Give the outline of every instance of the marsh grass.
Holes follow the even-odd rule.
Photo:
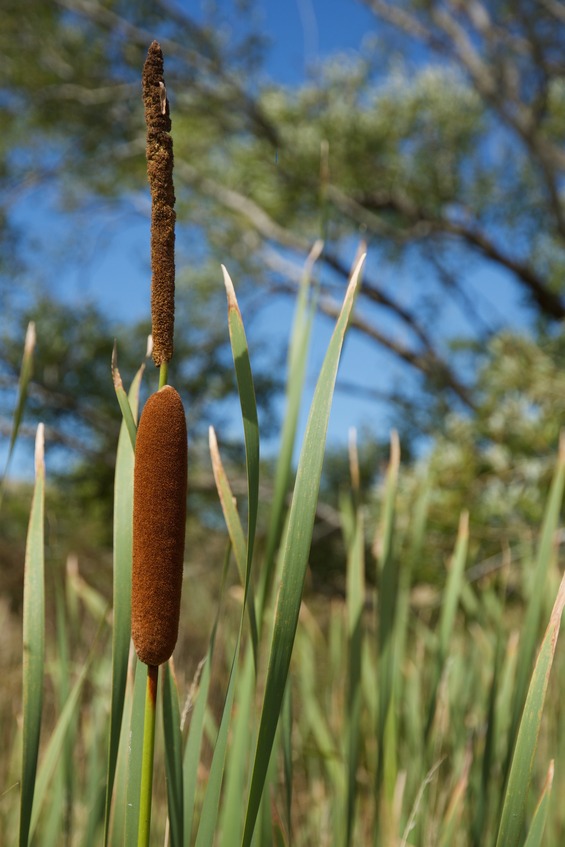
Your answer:
[[[563,760],[562,707],[558,687],[564,671],[560,658],[555,683],[547,688],[564,600],[554,541],[559,524],[565,472],[564,450],[560,450],[535,557],[523,570],[525,607],[507,610],[503,581],[485,581],[479,590],[465,580],[472,520],[463,514],[437,616],[427,619],[411,610],[411,576],[425,545],[427,508],[434,484],[425,478],[412,506],[413,520],[401,530],[394,517],[401,468],[397,438],[383,487],[375,540],[368,539],[366,527],[372,520],[358,492],[354,441],[351,447],[352,480],[340,495],[347,585],[345,601],[302,598],[333,381],[355,285],[353,281],[319,381],[303,446],[290,510],[269,518],[282,529],[273,556],[266,545],[254,544],[258,510],[258,433],[247,344],[233,286],[226,273],[228,316],[242,405],[249,491],[246,529],[241,523],[215,433],[210,434],[212,464],[229,538],[225,559],[212,566],[218,605],[209,607],[209,645],[198,675],[182,666],[165,665],[159,685],[151,843],[246,845],[272,844],[527,845],[558,843],[564,832],[563,810],[550,804],[552,785],[563,786],[559,765]],[[21,724],[15,722],[1,811],[5,831],[19,831],[19,844],[137,844],[146,675],[130,648],[132,441],[124,420],[117,451],[114,523],[114,598],[113,607],[70,565],[57,597],[55,627],[42,623],[44,471],[38,447],[37,476],[28,533],[24,598],[24,701]],[[309,296],[298,300],[292,350],[308,318]],[[142,369],[133,380],[128,402],[135,423]],[[180,620],[191,616],[192,591],[187,578]],[[378,577],[375,595],[364,579],[373,559]],[[299,406],[289,381],[289,410]],[[265,578],[265,555],[271,555],[272,574]],[[41,715],[41,698],[28,692],[45,692],[46,710]],[[242,593],[226,590],[237,580]],[[290,480],[290,466],[277,471]]]

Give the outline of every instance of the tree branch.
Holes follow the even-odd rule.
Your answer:
[[[363,195],[360,200],[361,205],[369,209],[393,209],[409,219],[409,223],[413,228],[418,223],[422,223],[424,235],[441,234],[456,236],[475,248],[486,257],[515,275],[530,292],[533,299],[547,316],[560,320],[565,317],[565,303],[562,297],[550,289],[530,265],[514,258],[500,248],[485,233],[474,226],[457,221],[431,216],[424,209],[420,208],[400,192],[380,194]]]
[[[565,169],[565,150],[543,137],[539,131],[531,108],[510,92],[507,82],[501,87],[502,80],[493,72],[493,68],[484,61],[466,32],[446,6],[429,4],[430,24],[426,23],[414,13],[398,7],[384,0],[364,0],[365,4],[379,17],[442,55],[452,55],[467,73],[481,96],[520,137],[540,159],[545,161],[550,169]],[[497,60],[504,62],[508,44],[499,43],[493,53]]]

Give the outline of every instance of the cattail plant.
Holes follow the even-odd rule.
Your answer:
[[[174,227],[175,223],[171,123],[163,73],[163,55],[159,42],[153,41],[149,48],[142,75],[143,96],[147,129],[147,166],[152,202],[151,231],[152,294],[151,301],[154,363],[160,368],[160,390],[151,396],[146,404],[137,432],[134,491],[132,598],[132,634],[138,657],[149,666],[158,666],[170,658],[177,639],[180,604],[186,511],[187,453],[185,416],[181,398],[174,388],[166,385],[166,367],[173,354],[175,266],[174,257]]]
[[[154,364],[160,368],[159,389],[146,403],[136,436],[133,511],[132,612],[132,637],[138,658],[148,666],[140,790],[139,845],[149,845],[156,702],[158,667],[171,657],[178,635],[185,533],[187,472],[187,438],[185,414],[181,398],[175,389],[167,385],[167,366],[173,354],[175,275],[174,249],[175,225],[171,123],[164,79],[163,53],[159,44],[153,40],[141,75],[147,128],[147,168],[152,200],[151,235],[152,290],[151,301]]]

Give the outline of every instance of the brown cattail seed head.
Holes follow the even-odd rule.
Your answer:
[[[132,619],[132,638],[139,659],[149,665],[160,665],[170,658],[177,641],[181,596],[186,514],[187,464],[187,432],[183,404],[177,391],[170,386],[166,386],[147,399],[138,427],[135,454],[133,524]]]
[[[157,41],[153,41],[149,48],[142,75],[142,84],[147,130],[146,152],[148,177],[152,200],[151,233],[151,257],[152,275],[151,298],[153,346],[153,360],[157,366],[170,361],[173,353],[175,272],[174,250],[175,242],[175,198],[173,180],[173,145],[170,133],[171,123],[163,73],[164,69],[162,50]]]

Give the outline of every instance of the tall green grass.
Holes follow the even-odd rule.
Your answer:
[[[400,529],[396,517],[401,466],[398,439],[393,435],[390,461],[377,504],[362,503],[354,439],[350,446],[351,479],[340,495],[346,592],[344,600],[303,599],[324,451],[325,437],[340,354],[362,269],[362,259],[354,271],[317,383],[292,490],[291,459],[304,378],[301,364],[308,351],[312,295],[308,270],[298,301],[291,347],[284,444],[277,469],[276,496],[271,504],[259,504],[259,432],[250,355],[233,284],[224,270],[230,335],[240,399],[246,454],[247,494],[243,505],[235,501],[221,454],[221,437],[210,431],[211,464],[226,525],[226,556],[217,569],[217,606],[210,618],[208,651],[195,679],[170,661],[160,679],[151,844],[179,845],[328,845],[371,844],[517,847],[560,843],[565,833],[565,812],[551,801],[552,785],[562,789],[563,735],[560,731],[562,666],[550,680],[565,597],[565,583],[559,579],[555,540],[559,525],[565,478],[565,452],[559,451],[535,558],[523,573],[521,605],[507,608],[504,582],[487,582],[479,589],[465,580],[474,516],[462,514],[437,613],[423,618],[412,607],[413,575],[426,544],[427,511],[434,481],[424,477],[411,507],[412,520]],[[113,605],[109,610],[100,594],[71,566],[58,595],[55,637],[45,622],[44,525],[45,472],[40,428],[25,566],[23,646],[23,697],[19,722],[15,721],[7,784],[20,783],[0,797],[3,831],[17,833],[20,844],[138,845],[146,676],[130,648],[131,508],[135,431],[142,368],[135,376],[127,397],[114,361],[114,382],[125,413],[116,454]],[[260,508],[270,509],[266,540],[257,537]],[[241,585],[237,621],[227,589],[235,580]],[[187,579],[183,610],[191,615],[191,587]],[[367,525],[377,523],[376,538],[367,538]],[[42,711],[47,691],[50,712]]]
[[[474,515],[462,512],[438,607],[433,614],[418,615],[413,604],[414,578],[426,548],[427,514],[435,483],[426,473],[402,523],[398,519],[401,461],[399,437],[392,433],[390,459],[379,496],[367,504],[362,498],[355,437],[350,440],[349,476],[338,497],[344,552],[345,598],[304,597],[330,414],[341,354],[360,283],[365,254],[358,257],[319,373],[301,446],[296,440],[317,296],[311,271],[323,245],[317,241],[307,259],[289,345],[286,403],[271,503],[260,499],[260,433],[250,352],[234,285],[225,267],[222,271],[245,450],[245,495],[238,504],[222,455],[222,433],[209,432],[210,461],[225,526],[224,553],[209,563],[206,633],[194,633],[206,643],[196,671],[181,650],[161,668],[138,661],[131,644],[133,550],[135,642],[141,658],[156,663],[171,656],[180,594],[167,592],[182,563],[186,448],[183,403],[174,395],[182,426],[167,473],[162,472],[171,411],[160,416],[155,438],[144,442],[146,416],[137,430],[143,364],[126,392],[113,349],[112,376],[122,422],[115,462],[112,603],[84,579],[73,557],[47,581],[46,486],[43,424],[37,432],[35,477],[26,546],[23,594],[22,694],[17,715],[0,715],[13,726],[0,809],[2,833],[18,833],[19,847],[59,845],[242,847],[362,844],[407,847],[528,847],[563,840],[565,812],[550,805],[552,785],[562,786],[563,739],[559,685],[549,686],[565,598],[565,578],[560,580],[555,545],[565,485],[565,445],[561,445],[535,556],[516,581],[522,602],[508,607],[505,582],[486,582],[478,589],[467,581]],[[153,41],[143,71],[149,181],[152,193],[153,355],[163,389],[173,351],[174,275],[173,152],[161,47]],[[22,418],[31,376],[35,333],[31,324],[25,341],[18,395],[0,496]],[[181,630],[197,615],[197,586],[191,583],[189,544]],[[162,525],[172,517],[175,555],[164,560]],[[156,634],[147,621],[152,612],[167,637],[161,650],[147,649]],[[173,396],[169,387],[151,397],[158,403]],[[159,592],[147,593],[160,569]],[[47,584],[54,585],[54,607],[48,603]],[[208,540],[198,559],[210,559]],[[295,477],[291,458],[300,447]],[[160,470],[159,503],[153,497]],[[141,531],[151,524],[151,544]]]

